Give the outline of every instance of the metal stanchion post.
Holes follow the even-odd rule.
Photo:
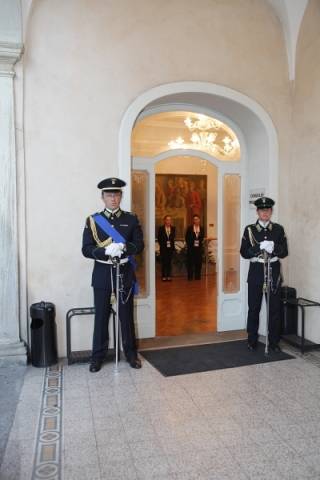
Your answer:
[[[116,357],[115,364],[115,369],[116,373],[118,371],[119,353],[119,286],[120,264],[120,260],[118,257],[114,257],[113,261],[116,265],[116,307],[115,328],[116,332],[115,339],[115,353]]]
[[[266,324],[266,336],[265,351],[265,355],[269,355],[269,327],[270,305],[270,291],[271,277],[270,272],[271,274],[270,265],[270,256],[265,250],[264,253],[264,287],[263,285],[265,295],[266,297],[266,307],[267,311]]]

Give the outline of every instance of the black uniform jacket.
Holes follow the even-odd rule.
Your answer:
[[[196,237],[196,235],[194,231],[193,226],[189,226],[186,231],[185,240],[187,245],[187,249],[189,253],[203,252],[202,251],[203,247],[204,233],[204,228],[200,226],[200,231],[198,237]],[[197,240],[199,241],[199,247],[194,247],[194,243],[196,239]]]
[[[175,249],[174,243],[175,237],[175,227],[173,226],[170,227],[170,234],[168,238],[166,231],[166,230],[164,225],[163,225],[159,227],[157,238],[159,243],[160,249],[160,255],[164,255],[168,253],[173,253]],[[170,242],[170,246],[168,249],[167,244],[168,240]]]
[[[119,209],[115,214],[111,214],[106,210],[99,213],[105,216],[109,223],[124,237],[126,250],[121,258],[125,258],[129,255],[139,254],[144,248],[143,235],[139,220],[135,214]],[[98,225],[93,223],[92,217],[87,217],[86,224],[83,233],[82,252],[85,257],[94,259],[106,261],[110,259],[105,253],[105,248],[111,241],[110,236],[101,230]],[[92,286],[95,288],[109,288],[110,276],[110,269],[112,265],[102,263],[95,261],[92,277]],[[125,271],[126,283],[130,283],[134,281],[135,277],[133,269],[129,261],[121,268]]]
[[[241,256],[246,259],[250,259],[254,257],[263,257],[263,253],[260,249],[260,243],[265,240],[272,241],[274,242],[274,250],[271,257],[285,258],[288,254],[287,240],[285,234],[284,229],[280,224],[269,222],[266,228],[262,227],[258,221],[254,224],[248,225],[245,229],[242,239],[240,251]],[[264,280],[264,267],[263,263],[257,262],[250,262],[250,265],[248,275],[248,281],[257,284],[263,284]],[[272,277],[274,285],[280,281],[280,261],[271,262],[272,273]]]

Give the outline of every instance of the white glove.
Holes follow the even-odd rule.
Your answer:
[[[113,242],[105,248],[105,254],[111,257],[121,257],[124,248],[124,244],[120,242],[121,243],[117,243]]]
[[[265,240],[260,243],[260,250],[264,250],[271,255],[274,249],[274,243],[273,241],[269,241]]]
[[[270,254],[272,254],[274,249],[274,242],[272,241],[268,241],[268,243],[265,247],[265,250]]]
[[[261,242],[260,245],[260,250],[266,250],[266,247],[269,243],[269,241],[265,240]]]

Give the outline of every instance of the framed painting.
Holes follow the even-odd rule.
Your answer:
[[[206,231],[207,199],[207,175],[164,174],[156,174],[155,183],[155,217],[156,237],[159,226],[163,224],[163,219],[166,214],[172,216],[172,223],[176,228],[176,240],[183,240],[186,232],[187,226],[192,224],[192,219],[195,214],[199,215],[202,224]]]

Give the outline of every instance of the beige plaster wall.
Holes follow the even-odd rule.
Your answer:
[[[320,130],[319,126],[320,98],[320,64],[319,60],[320,42],[320,0],[311,0],[307,8],[301,28],[297,50],[296,77],[293,107],[293,143],[289,194],[290,200],[290,256],[289,263],[290,283],[297,288],[299,296],[309,298],[320,301],[320,285],[319,281],[320,263],[319,247],[320,243],[320,224],[318,210],[320,199],[319,181],[320,177]],[[320,343],[320,309],[315,308],[307,311],[307,337]]]
[[[70,307],[92,304],[90,284],[91,262],[81,257],[80,249],[82,229],[85,217],[100,207],[99,195],[95,186],[101,178],[117,174],[117,148],[119,126],[124,111],[139,94],[157,85],[170,82],[190,80],[206,81],[230,87],[249,96],[262,105],[270,115],[279,134],[280,156],[280,219],[286,218],[287,176],[290,140],[290,95],[285,47],[280,24],[270,7],[259,0],[202,0],[198,2],[179,0],[40,0],[34,2],[26,37],[25,66],[25,128],[27,211],[28,301],[50,300],[56,304],[60,355],[65,354],[64,323],[65,313]]]

